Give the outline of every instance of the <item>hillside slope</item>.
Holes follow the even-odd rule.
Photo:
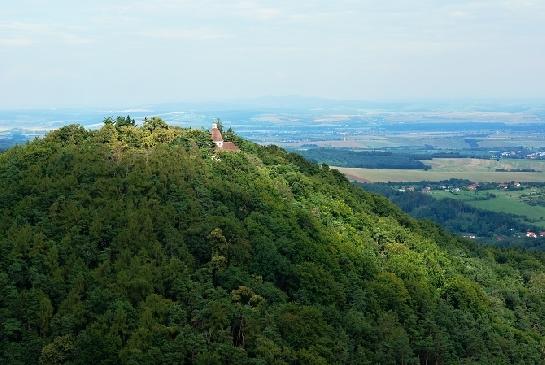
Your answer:
[[[175,364],[184,363],[209,364],[536,364],[545,362],[545,260],[541,255],[481,248],[444,233],[433,225],[413,220],[382,198],[350,184],[340,173],[306,161],[277,147],[261,147],[226,133],[242,150],[238,153],[216,153],[206,131],[169,127],[158,119],[150,119],[142,127],[108,121],[99,131],[87,131],[77,126],[67,126],[27,145],[15,147],[0,155],[0,363],[7,364]]]

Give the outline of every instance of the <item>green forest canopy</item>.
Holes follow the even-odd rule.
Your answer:
[[[241,139],[229,132],[223,135],[241,148],[239,153],[216,152],[207,131],[170,127],[158,118],[147,119],[141,128],[133,123],[108,120],[100,130],[90,131],[74,124],[25,145],[14,147],[0,155],[0,363],[5,364],[190,364],[536,364],[545,362],[545,259],[541,254],[481,247],[448,234],[430,223],[414,220],[384,199],[349,183],[340,173],[273,146],[263,147]]]

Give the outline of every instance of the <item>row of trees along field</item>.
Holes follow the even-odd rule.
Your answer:
[[[429,169],[432,167],[424,163],[420,160],[431,160],[431,156],[427,155],[418,155],[406,153],[395,153],[384,151],[357,151],[341,148],[311,148],[311,149],[296,151],[301,155],[310,160],[316,162],[325,163],[329,165],[343,167],[363,168],[386,169]]]
[[[102,129],[90,131],[74,124],[49,133],[46,137],[8,150],[0,155],[0,364],[391,364],[536,364],[545,362],[545,258],[539,254],[480,247],[446,233],[433,224],[414,220],[383,198],[351,184],[339,173],[273,146],[264,147],[242,140],[230,132],[223,135],[241,148],[239,153],[216,153],[207,131],[171,127],[155,117],[139,126],[120,120],[107,120]]]

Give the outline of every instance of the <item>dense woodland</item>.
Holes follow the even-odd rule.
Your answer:
[[[50,133],[44,138],[0,153],[0,363],[9,364],[537,364],[545,362],[545,257],[541,254],[481,247],[446,233],[433,224],[414,220],[383,198],[351,184],[341,174],[274,146],[264,147],[242,140],[228,131],[223,136],[239,145],[241,153],[215,152],[207,131],[175,128],[154,117],[138,128],[130,118],[107,119],[103,128],[91,132],[74,124]]]
[[[393,188],[391,184],[362,184],[361,186],[366,190],[384,195],[406,212],[416,218],[431,220],[451,231],[460,234],[472,234],[487,242],[498,246],[509,247],[515,246],[530,249],[545,250],[545,241],[541,238],[537,239],[517,238],[514,234],[523,235],[529,230],[539,232],[540,228],[523,222],[515,215],[484,210],[472,206],[460,200],[448,198],[444,199],[437,199],[427,194],[416,191],[401,192]]]
[[[313,148],[305,150],[297,151],[301,155],[314,162],[325,163],[329,165],[343,167],[383,169],[427,169],[432,168],[419,160],[431,159],[431,156],[421,155],[416,155],[405,153],[395,153],[384,151],[356,151],[348,149],[338,148]]]

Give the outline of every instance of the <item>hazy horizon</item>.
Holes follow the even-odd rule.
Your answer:
[[[238,98],[211,98],[176,100],[168,100],[150,103],[97,103],[93,104],[75,103],[71,105],[54,104],[48,105],[0,106],[0,112],[33,111],[59,111],[78,110],[112,112],[123,112],[163,110],[176,111],[176,108],[186,108],[198,110],[209,110],[229,108],[252,110],[262,107],[274,109],[300,109],[322,107],[326,108],[343,106],[360,108],[365,111],[376,107],[382,110],[392,109],[398,111],[408,108],[418,111],[431,111],[435,110],[446,111],[479,111],[495,108],[508,110],[512,107],[516,109],[525,108],[538,108],[545,111],[545,97],[541,98],[434,98],[367,99],[333,98],[305,95],[262,95],[254,97]]]

